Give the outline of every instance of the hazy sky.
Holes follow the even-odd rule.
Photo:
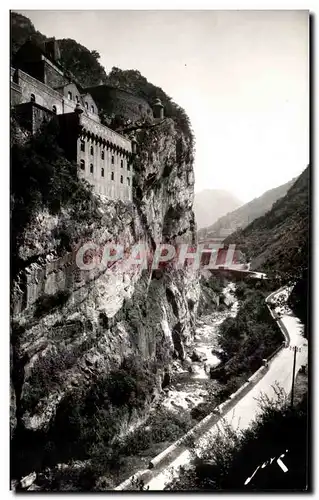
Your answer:
[[[113,65],[125,69],[137,69],[151,82],[159,86],[185,109],[190,118],[196,139],[195,191],[210,188],[230,191],[245,202],[299,174],[308,164],[309,133],[308,78],[308,11],[245,11],[18,11],[31,19],[36,29],[48,36],[74,39],[91,50],[96,49],[101,55],[101,63],[108,73]]]

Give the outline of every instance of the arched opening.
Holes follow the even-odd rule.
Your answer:
[[[56,114],[57,114],[57,109],[55,105],[53,105],[52,108],[53,113]]]
[[[111,163],[114,164],[114,155],[112,155],[111,159]]]
[[[92,162],[90,165],[90,173],[93,174],[94,168]]]
[[[30,96],[30,101],[33,102],[35,102],[36,101],[35,96],[32,92]]]
[[[103,150],[102,149],[101,155],[101,159],[104,160],[105,154]]]
[[[101,176],[104,177],[104,168],[101,168]]]
[[[70,91],[68,91],[68,99],[71,100],[72,100],[72,92]]]
[[[127,177],[127,183],[129,187],[130,185],[130,179],[131,178]]]
[[[111,180],[114,181],[114,172],[111,172]]]
[[[123,160],[121,160],[121,168],[123,168]]]
[[[90,153],[93,157],[94,153],[94,149],[92,145],[90,148]]]
[[[81,170],[83,170],[84,172],[85,168],[85,161],[83,160],[80,161],[80,166]]]
[[[122,185],[123,183],[123,177],[121,174],[120,181]]]
[[[94,106],[91,106],[91,112],[94,113]]]
[[[80,150],[83,152],[85,152],[85,141],[83,140],[81,140]]]

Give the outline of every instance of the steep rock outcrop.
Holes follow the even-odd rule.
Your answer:
[[[76,263],[77,249],[89,241],[103,247],[108,242],[119,242],[128,250],[137,242],[144,242],[153,251],[156,244],[164,241],[174,244],[182,241],[191,243],[195,242],[195,224],[192,210],[193,188],[192,152],[189,140],[170,118],[152,127],[136,131],[139,147],[134,166],[134,203],[113,202],[100,197],[98,204],[99,217],[75,224],[70,211],[62,208],[56,215],[44,210],[38,213],[25,228],[17,251],[21,268],[12,283],[12,374],[13,398],[18,426],[31,430],[46,430],[54,418],[58,404],[66,394],[80,386],[90,386],[97,377],[120,365],[123,359],[132,355],[157,362],[158,375],[162,377],[173,356],[184,357],[184,346],[192,337],[199,289],[197,276],[193,273],[179,270],[157,274],[127,263],[107,269],[96,266],[90,271],[80,270]],[[70,242],[69,252],[62,243],[66,233]]]

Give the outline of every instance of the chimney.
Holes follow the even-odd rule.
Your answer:
[[[164,117],[164,107],[159,98],[158,97],[155,101],[155,102],[153,105],[153,112],[154,118],[159,119],[163,119]]]
[[[57,40],[53,39],[52,39],[45,42],[45,52],[49,58],[53,60],[54,61],[59,62],[60,58],[60,53],[59,46]]]

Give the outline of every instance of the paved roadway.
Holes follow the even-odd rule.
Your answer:
[[[258,400],[262,394],[274,397],[274,388],[277,383],[289,394],[292,382],[293,352],[290,347],[297,346],[300,348],[297,353],[296,360],[296,375],[302,364],[307,364],[308,350],[307,341],[303,336],[303,325],[299,321],[285,305],[284,307],[276,307],[275,311],[281,315],[280,319],[286,328],[288,332],[290,340],[290,346],[281,350],[269,364],[269,370],[250,392],[239,401],[236,406],[225,415],[224,419],[236,429],[244,429],[248,427],[254,419],[260,410],[259,404]],[[164,489],[165,486],[170,483],[173,477],[177,477],[179,466],[189,464],[191,459],[189,451],[181,451],[181,454],[167,467],[150,480],[146,485],[151,490],[159,491]],[[205,447],[208,438],[212,438],[216,433],[220,427],[220,423],[217,423],[206,433],[202,436],[198,442],[198,449]],[[288,296],[288,289],[281,289],[273,293],[267,298],[268,303],[275,299]]]

